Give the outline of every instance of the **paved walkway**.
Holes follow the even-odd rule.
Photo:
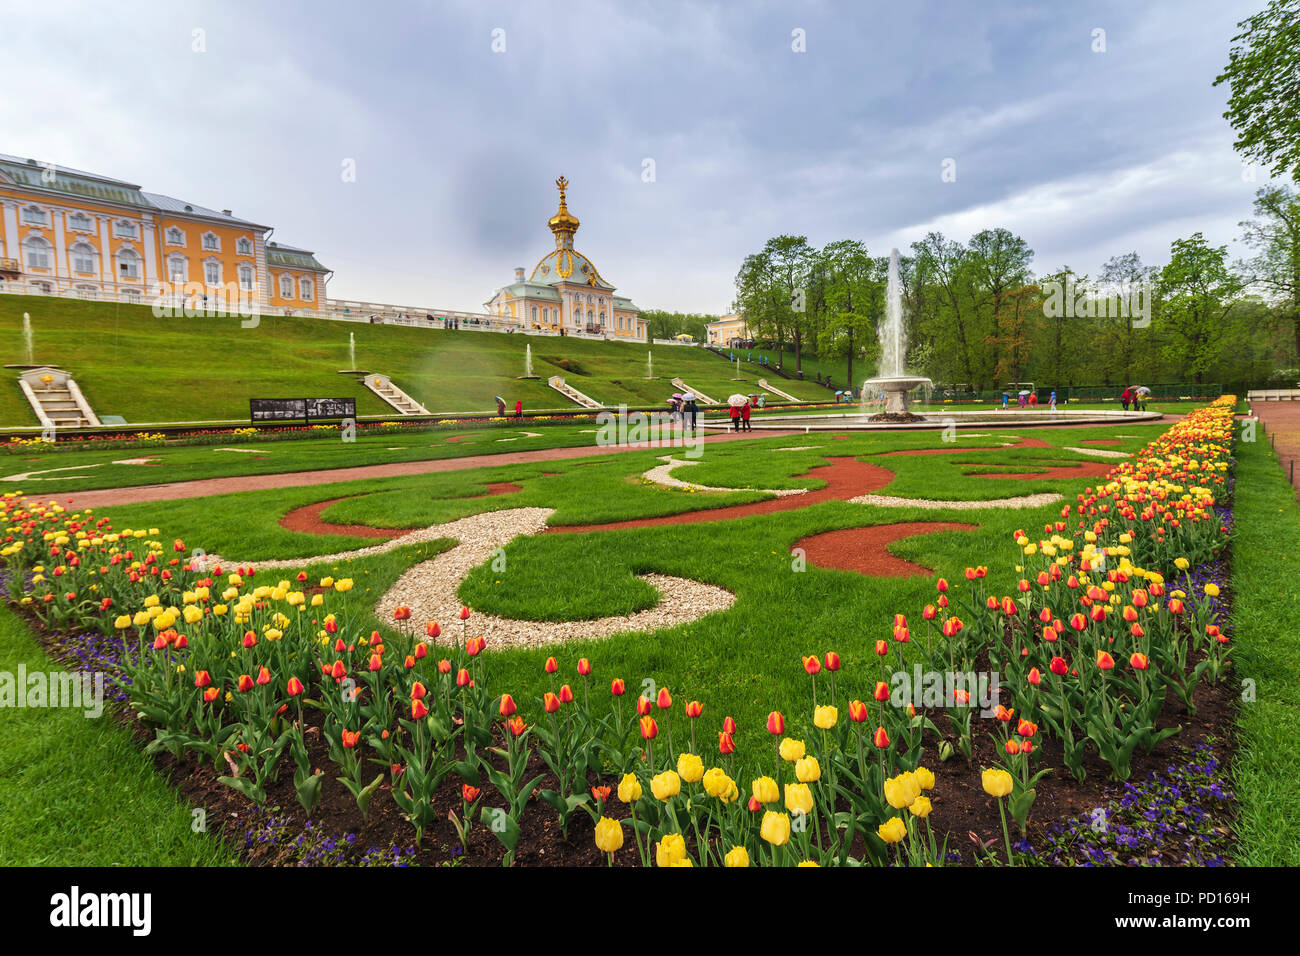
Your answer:
[[[1284,471],[1290,478],[1300,498],[1300,469],[1293,470],[1293,462],[1300,460],[1300,402],[1255,402],[1251,407],[1264,426],[1263,437],[1270,441]]]
[[[663,448],[673,451],[682,447],[642,443],[615,446],[575,446],[434,460],[400,462],[333,469],[214,478],[170,483],[29,496],[32,501],[57,500],[70,509],[97,508],[119,505],[202,497],[248,491],[311,486],[346,481],[437,473],[478,468],[603,456],[610,454]],[[704,434],[703,439],[707,444],[750,439],[804,435],[802,430],[785,431],[767,431],[762,434],[725,432]]]

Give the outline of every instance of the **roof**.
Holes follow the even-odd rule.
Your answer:
[[[245,226],[261,230],[265,230],[271,227],[240,219],[221,211],[215,210],[162,194],[142,192],[149,204],[162,211],[214,220],[231,225]]]
[[[0,177],[22,187],[53,193],[78,196],[86,199],[99,200],[143,208],[151,206],[138,185],[95,174],[0,153]],[[53,176],[48,176],[47,171],[53,171]]]
[[[272,241],[265,246],[267,267],[295,268],[321,272],[331,271],[316,259],[313,252],[295,247],[287,246]]]
[[[614,287],[600,276],[599,272],[589,258],[574,249],[566,247],[554,249],[539,260],[530,277],[530,281],[554,285],[566,282],[575,285],[590,286],[606,292],[612,291]]]

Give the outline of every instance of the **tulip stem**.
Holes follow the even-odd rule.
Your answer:
[[[1011,844],[1006,818],[1005,807],[1004,802],[1002,798],[998,798],[998,803],[1006,848],[1008,861],[1008,866],[1014,866]]]

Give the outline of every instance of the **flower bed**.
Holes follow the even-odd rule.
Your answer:
[[[607,686],[579,659],[575,684],[561,683],[558,661],[547,661],[552,690],[521,707],[491,679],[491,660],[466,608],[442,647],[439,624],[417,625],[403,606],[394,613],[398,637],[386,640],[359,612],[330,606],[350,580],[262,582],[253,568],[201,567],[186,560],[183,541],[162,542],[158,530],[114,530],[106,519],[49,506],[26,509],[14,494],[3,505],[10,593],[52,634],[96,632],[78,643],[99,667],[114,645],[130,711],[164,764],[193,787],[269,807],[288,796],[316,821],[300,855],[270,854],[275,862],[406,862],[429,834],[485,859],[484,840],[497,842],[501,861],[641,863],[668,865],[942,864],[953,860],[952,828],[933,827],[935,805],[977,784],[996,804],[1001,839],[979,839],[963,859],[992,863],[1027,860],[1011,839],[1026,832],[1045,783],[1100,786],[1099,775],[1123,782],[1181,731],[1175,717],[1221,701],[1230,648],[1214,566],[1228,540],[1233,399],[1227,397],[1192,414],[1066,507],[1040,534],[1016,534],[1017,592],[999,596],[986,590],[986,568],[968,568],[965,583],[940,581],[915,633],[904,613],[885,625],[873,659],[843,662],[835,652],[805,657],[811,708],[800,718],[768,717],[773,746],[737,752],[734,721],[706,722],[704,703],[675,701],[667,689],[636,698],[617,677]],[[407,828],[350,851],[321,819],[341,832],[379,818]],[[273,815],[249,832],[250,846],[286,845],[284,820]],[[950,676],[995,674],[1001,689],[991,695]],[[902,691],[918,660],[923,685]],[[575,833],[591,835],[584,850],[568,840]],[[974,722],[987,710],[991,736]]]

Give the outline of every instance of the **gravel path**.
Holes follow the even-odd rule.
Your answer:
[[[883,507],[914,507],[929,510],[971,510],[995,508],[1019,509],[1037,507],[1062,500],[1063,496],[1056,493],[1040,493],[1021,496],[997,499],[964,501],[948,500],[916,499],[870,494],[848,499],[853,503],[872,505]]]
[[[677,467],[697,465],[702,462],[694,460],[679,460],[667,455],[660,458],[667,463],[644,472],[641,476],[646,480],[667,487],[699,491],[722,492],[756,491],[781,497],[806,494],[809,489],[769,489],[733,488],[701,485],[680,480],[671,476],[671,471]]]
[[[492,559],[495,552],[519,536],[541,533],[554,509],[545,508],[518,508],[484,513],[415,531],[378,545],[335,554],[290,561],[255,562],[258,569],[283,568],[345,560],[383,553],[402,546],[451,537],[459,542],[454,548],[409,568],[377,603],[374,611],[381,620],[392,621],[395,607],[409,605],[419,634],[425,621],[439,621],[445,632],[438,642],[448,644],[456,637],[461,603],[456,590],[472,569]],[[647,632],[676,626],[731,607],[736,596],[725,589],[688,579],[652,573],[638,576],[658,590],[661,599],[654,607],[628,615],[556,623],[523,621],[476,612],[471,619],[470,636],[484,636],[490,648],[546,646],[570,640],[587,640],[624,632]]]

